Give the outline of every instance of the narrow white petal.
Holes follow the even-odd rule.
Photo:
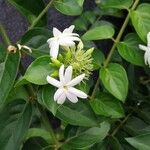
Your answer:
[[[58,87],[58,88],[62,86],[61,82],[60,82],[57,80],[49,76],[46,77],[48,78],[46,78],[48,83],[56,87]]]
[[[57,58],[59,50],[59,41],[55,39],[49,43],[50,52],[50,56],[53,58]]]
[[[84,99],[88,97],[88,95],[82,91],[77,89],[73,87],[70,87],[68,90],[69,92],[75,95],[80,98],[83,98]]]
[[[19,44],[17,44],[19,50],[21,50],[21,45]]]
[[[58,37],[62,34],[57,28],[53,28],[53,33],[54,37]]]
[[[63,94],[64,90],[63,88],[60,88],[55,92],[54,97],[54,101],[57,101],[59,97]]]
[[[65,29],[63,32],[64,33],[72,33],[75,27],[76,26],[72,25],[70,27]]]
[[[148,47],[143,45],[139,44],[139,48],[142,50],[147,51],[148,49]]]
[[[31,54],[32,52],[31,48],[25,45],[22,45],[22,48],[27,49]]]
[[[147,35],[147,46],[150,47],[150,31]]]
[[[78,100],[77,96],[69,92],[66,92],[66,96],[68,99],[69,100],[73,103],[77,103],[78,101]]]
[[[64,65],[61,65],[60,69],[59,70],[59,79],[62,84],[66,83],[65,82],[64,75]]]
[[[78,76],[72,80],[68,83],[66,84],[69,86],[74,86],[78,84],[84,79],[85,75],[86,74],[82,74]]]
[[[65,102],[66,98],[66,94],[64,93],[62,94],[61,95],[57,100],[58,105],[59,104],[63,104]]]
[[[65,77],[64,75],[65,81],[66,83],[70,82],[72,78],[72,69],[73,71],[72,66],[68,66],[65,71]]]
[[[144,55],[144,60],[146,65],[148,65],[148,58],[147,51]]]

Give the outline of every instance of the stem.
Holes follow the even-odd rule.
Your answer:
[[[7,35],[7,34],[2,24],[0,24],[0,32],[2,37],[4,41],[7,46],[11,45],[11,43],[8,36]]]
[[[44,109],[40,106],[38,106],[39,110],[41,114],[41,117],[42,121],[46,128],[50,133],[55,144],[55,150],[59,150],[57,149],[61,146],[60,145],[56,137],[52,127],[50,123],[47,115]]]
[[[125,120],[122,120],[120,124],[118,124],[120,125],[116,127],[118,128],[115,128],[113,132],[112,132],[110,136],[115,136],[115,135],[126,122],[132,114],[133,112],[133,111],[129,113],[124,119]]]
[[[116,38],[117,39],[112,40],[114,41],[114,43],[106,59],[104,63],[104,67],[108,67],[107,66],[109,63],[115,50],[118,43],[119,41],[120,43],[120,40],[128,24],[130,18],[130,14],[128,12],[128,15],[127,15],[123,24]],[[100,80],[99,82],[99,77],[95,85],[94,89],[92,93],[91,99],[93,99],[96,93],[96,91],[98,87]],[[135,0],[135,1],[130,10],[134,10],[137,6],[140,1],[141,0]]]
[[[51,5],[52,5],[54,0],[51,0],[43,10],[33,22],[31,25],[28,30],[31,30],[34,26],[35,28],[35,26],[44,15],[48,10]]]

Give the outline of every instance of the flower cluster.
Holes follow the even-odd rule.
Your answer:
[[[88,50],[87,51],[83,50],[83,44],[77,33],[73,33],[74,25],[72,25],[68,28],[67,28],[62,32],[60,32],[57,28],[53,28],[53,37],[47,40],[50,50],[50,55],[53,62],[57,64],[61,65],[59,69],[59,81],[54,78],[53,77],[48,75],[47,78],[47,82],[52,85],[58,88],[54,95],[54,102],[55,100],[58,104],[62,104],[65,102],[66,98],[73,103],[75,103],[78,101],[78,97],[84,99],[88,97],[88,95],[82,91],[78,89],[77,89],[73,87],[80,83],[83,79],[88,78],[93,68],[92,63],[92,56],[93,48]],[[64,50],[64,51],[62,55],[60,54],[59,56],[59,51],[60,45]],[[80,42],[79,43],[76,47],[75,41],[76,41]],[[71,78],[73,77],[74,79]]]

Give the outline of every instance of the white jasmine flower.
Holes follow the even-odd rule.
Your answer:
[[[145,63],[147,66],[148,64],[150,68],[150,31],[147,35],[147,46],[146,46],[139,44],[139,47],[140,49],[145,51],[144,57]]]
[[[49,83],[54,86],[58,88],[54,95],[54,101],[57,101],[58,104],[63,104],[65,102],[66,98],[72,102],[73,103],[74,103],[78,102],[78,98],[76,97],[82,98],[84,99],[88,97],[87,94],[82,91],[75,88],[73,87],[78,84],[84,79],[85,75],[86,74],[82,74],[73,79],[72,78],[72,66],[67,67],[65,71],[64,69],[64,65],[62,65],[59,70],[59,79],[60,81],[57,80],[49,76],[47,76],[47,79],[48,83]]]
[[[72,25],[68,28],[67,28],[62,32],[60,32],[57,28],[53,28],[53,36],[55,36],[47,40],[48,44],[49,44],[50,52],[50,56],[54,58],[57,58],[58,53],[59,49],[59,45],[62,46],[68,46],[66,47],[70,46],[75,45],[74,41],[80,41],[80,38],[78,37],[79,35],[75,33],[73,33],[74,27],[76,26]]]
[[[31,54],[32,52],[31,48],[25,45],[23,45],[17,44],[18,49],[21,50],[23,47],[23,49],[27,49]]]

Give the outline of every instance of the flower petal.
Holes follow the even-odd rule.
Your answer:
[[[63,32],[64,33],[72,33],[75,27],[76,26],[72,25],[70,27],[65,29]]]
[[[57,103],[59,104],[63,104],[65,102],[66,98],[66,94],[64,93],[62,93],[60,97],[57,99]]]
[[[59,97],[63,94],[64,90],[63,88],[60,88],[55,92],[54,97],[54,101],[57,101]]]
[[[73,103],[77,103],[78,101],[78,100],[77,96],[69,92],[66,92],[66,96],[68,99],[69,100]]]
[[[148,49],[148,47],[143,45],[139,44],[139,48],[142,50],[147,51]]]
[[[148,52],[145,52],[144,57],[145,64],[148,65]]]
[[[82,91],[77,89],[73,87],[69,87],[71,88],[68,88],[68,91],[73,94],[80,98],[83,98],[84,99],[88,97],[88,95]]]
[[[150,47],[150,31],[147,35],[147,46]]]
[[[57,80],[49,76],[46,77],[48,78],[46,78],[48,83],[56,87],[58,87],[58,88],[62,86],[61,82],[60,82]]]
[[[66,84],[67,83],[71,81],[72,77],[72,69],[73,71],[72,66],[68,66],[65,71],[65,75],[64,76]]]
[[[60,69],[59,70],[59,79],[62,84],[66,83],[65,82],[64,75],[64,65],[61,65]]]
[[[82,74],[78,76],[72,80],[68,83],[66,84],[69,86],[74,86],[78,84],[84,79],[85,75],[86,74]]]
[[[53,33],[54,37],[58,37],[62,34],[58,29],[54,27],[53,29]]]
[[[50,52],[50,56],[57,59],[58,54],[59,50],[59,41],[55,39],[50,42],[49,43]]]

